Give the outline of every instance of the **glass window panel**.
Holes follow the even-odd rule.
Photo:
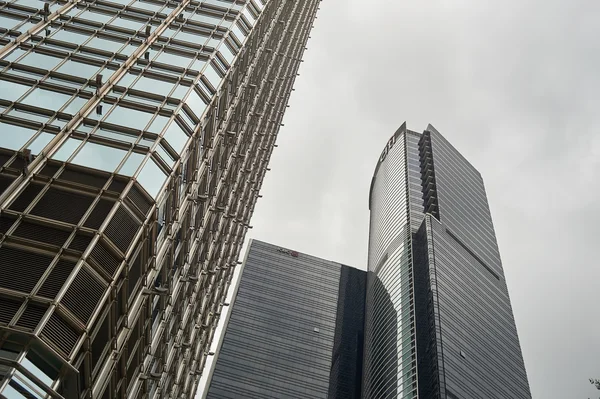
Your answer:
[[[139,75],[131,74],[132,73],[127,73],[119,80],[117,84],[120,86],[127,87],[129,87],[131,84]]]
[[[175,161],[164,148],[161,143],[160,145],[156,147],[156,151],[163,160],[167,164],[172,167]]]
[[[65,15],[70,16],[80,16],[85,14],[82,10],[78,9],[75,7],[71,8]]]
[[[0,26],[4,27],[8,29],[12,29],[20,23],[23,21],[15,19],[2,15],[0,15]]]
[[[133,176],[136,171],[141,164],[144,158],[144,154],[141,154],[133,152],[129,156],[126,162],[121,168],[118,173],[124,175]]]
[[[111,20],[114,16],[87,10],[79,17],[86,19],[102,23],[106,23]]]
[[[0,98],[10,101],[15,101],[23,95],[26,91],[30,89],[30,86],[23,85],[11,82],[0,80]]]
[[[133,109],[124,107],[116,106],[105,121],[110,123],[117,124],[134,128],[139,128],[142,126],[146,126],[150,120],[153,114],[148,113]]]
[[[17,48],[3,58],[5,61],[9,61],[10,62],[14,61],[19,57],[25,53],[26,51],[19,48]],[[0,23],[1,25],[1,21],[0,19]]]
[[[215,48],[213,47],[217,47],[219,43],[220,43],[222,39],[218,39],[218,38],[211,37],[205,45],[205,46],[209,46]]]
[[[199,119],[202,115],[207,107],[207,105],[193,89],[185,102],[187,102],[186,103],[196,115]]]
[[[182,99],[189,90],[190,88],[190,86],[182,85],[178,85],[174,91],[174,92],[170,94],[170,98],[171,97],[179,99]]]
[[[233,21],[225,20],[223,20],[220,24],[220,26],[224,28],[229,29],[233,23]]]
[[[17,3],[20,5],[27,6],[35,8],[38,8],[40,3],[34,0],[16,0],[16,4]]]
[[[81,143],[81,141],[73,138],[68,138],[61,147],[51,158],[61,161],[66,161],[74,152]]]
[[[33,374],[45,384],[49,386],[53,383],[53,379],[47,375],[27,358],[24,358],[22,362],[21,363],[25,368]]]
[[[141,29],[145,24],[145,23],[130,19],[120,17],[113,20],[110,24],[110,25],[117,26],[129,29],[136,30],[136,31]]]
[[[19,371],[16,371],[13,379],[17,382],[24,388],[25,388],[30,398],[44,399],[46,395],[43,395],[43,392],[39,386],[32,381]]]
[[[22,33],[26,32],[38,23],[29,21],[16,27],[14,28],[17,30]]]
[[[128,45],[122,48],[119,52],[119,54],[123,54],[124,55],[129,56],[139,47],[136,45],[132,44],[128,44]]]
[[[155,133],[160,133],[166,124],[168,122],[169,118],[161,115],[157,115],[148,129],[148,131]]]
[[[124,43],[106,39],[98,37],[94,37],[91,41],[86,44],[86,46],[98,49],[112,52],[116,52],[122,47]]]
[[[74,97],[71,101],[65,108],[63,111],[64,112],[72,114],[76,114],[81,108],[88,100],[80,97]]]
[[[243,13],[246,18],[251,25],[254,25],[255,20],[251,13],[249,11],[247,7],[245,9],[244,7]]]
[[[153,198],[156,198],[167,177],[164,173],[158,166],[150,157],[142,169],[137,177],[138,182],[144,187]]]
[[[151,93],[154,93],[162,95],[168,95],[175,85],[175,83],[154,79],[142,76],[135,84],[133,88]]]
[[[28,399],[20,393],[9,385],[8,384],[2,392],[3,395],[8,399]]]
[[[28,55],[19,62],[20,64],[27,65],[38,68],[43,68],[47,70],[51,70],[55,68],[62,60],[62,58],[53,57],[48,55],[32,52],[31,51]]]
[[[184,31],[181,31],[177,33],[177,35],[173,38],[195,44],[202,45],[206,42],[208,36],[203,35],[201,34],[188,32]]]
[[[196,21],[215,25],[217,25],[221,22],[222,18],[214,17],[209,15],[203,14],[200,12],[191,17]]]
[[[49,118],[48,116],[30,112],[13,109],[7,114],[14,117],[15,117],[38,122],[45,123],[47,122]]]
[[[42,89],[40,88],[36,88],[31,92],[21,101],[22,103],[38,107],[52,110],[56,109],[60,109],[66,102],[70,100],[71,96],[64,94]]]
[[[169,144],[176,152],[180,154],[183,150],[184,146],[188,139],[187,135],[177,123],[173,120],[164,135],[165,139],[167,140]]]
[[[179,116],[182,117],[182,118],[191,129],[192,130],[194,130],[194,126],[197,124],[192,121],[192,120],[187,114],[186,112],[182,110],[183,111],[179,113]]]
[[[78,33],[71,31],[67,31],[62,29],[57,31],[53,34],[51,36],[52,39],[59,40],[80,45],[84,43],[88,38],[89,40],[89,35]]]
[[[230,65],[231,64],[234,58],[234,55],[227,45],[224,44],[219,47],[219,50],[222,55],[227,61]]]
[[[73,163],[97,169],[113,172],[122,160],[126,152],[119,149],[95,143],[87,142],[74,159]]]
[[[19,126],[2,123],[0,121],[0,147],[7,148],[13,150],[20,150],[25,143],[32,138],[36,131],[28,128]]]
[[[154,60],[156,61],[165,64],[177,66],[187,68],[190,64],[192,62],[192,58],[177,54],[169,53],[164,51]]]
[[[43,132],[38,136],[33,143],[31,143],[28,147],[34,155],[39,154],[43,149],[55,136],[55,135],[49,133]]]
[[[200,59],[195,59],[193,63],[189,68],[190,69],[192,69],[198,71],[202,70],[202,69],[207,62],[206,60]]]
[[[231,31],[235,34],[239,41],[243,43],[244,39],[245,41],[245,36],[242,31],[239,27],[237,23],[232,27]]]
[[[91,79],[94,75],[100,71],[100,67],[83,63],[77,62],[71,60],[67,60],[57,71],[63,73],[85,78],[86,79]]]
[[[100,136],[115,140],[132,144],[136,143],[139,137],[140,136],[135,136],[116,132],[112,132],[107,130],[99,129],[93,134]]]
[[[222,79],[218,74],[212,65],[213,64],[209,64],[203,73],[208,79],[213,86],[214,88],[218,88],[218,86],[220,83]]]
[[[157,4],[146,1],[138,0],[138,2],[134,3],[134,6],[142,8],[146,10],[152,11],[156,12],[161,10],[165,7],[162,5],[157,5]]]

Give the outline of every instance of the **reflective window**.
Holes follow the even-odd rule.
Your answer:
[[[148,131],[155,133],[160,133],[168,121],[170,119],[161,115],[157,115],[148,129]]]
[[[60,148],[51,158],[61,161],[66,161],[74,152],[81,143],[81,141],[73,138],[68,138],[63,144]]]
[[[169,144],[177,153],[181,153],[184,147],[184,146],[188,139],[188,137],[179,125],[173,120],[164,135],[165,139],[167,140]]]
[[[2,99],[10,101],[15,101],[23,95],[26,91],[31,88],[28,86],[6,81],[0,79],[0,92],[2,95]]]
[[[62,58],[53,57],[49,55],[31,52],[20,61],[19,60],[19,64],[27,65],[38,68],[43,68],[49,70],[54,69],[62,60]]]
[[[2,59],[10,62],[14,61],[19,57],[24,54],[25,54],[26,51],[19,48],[16,48]],[[1,23],[1,16],[0,18],[0,25]]]
[[[98,37],[95,37],[85,45],[91,47],[98,49],[113,52],[117,52],[122,46],[123,48],[123,43]]]
[[[206,69],[205,68],[204,74],[215,88],[217,88],[220,83],[222,78],[220,77],[212,65],[213,64],[209,64]]]
[[[141,164],[144,158],[144,154],[134,153],[136,152],[130,154],[127,160],[118,172],[120,174],[129,176],[133,176],[136,171]]]
[[[47,109],[56,110],[60,109],[66,102],[70,100],[71,96],[64,94],[56,92],[36,88],[24,98],[21,102],[25,104]]]
[[[188,67],[191,62],[191,58],[179,54],[169,53],[163,51],[154,61],[160,62],[166,64],[182,67]]]
[[[122,150],[90,142],[88,141],[73,160],[73,163],[96,169],[98,169],[113,172],[122,160],[126,152]]]
[[[26,142],[32,138],[36,131],[25,127],[14,125],[0,123],[0,147],[3,147],[14,150],[20,150]]]
[[[153,159],[148,159],[148,160],[142,169],[137,177],[137,179],[141,185],[142,185],[154,199],[158,194],[167,177],[158,166]]]
[[[47,375],[39,368],[34,364],[26,357],[21,363],[25,368],[33,374],[45,384],[49,386],[53,383],[53,379]]]
[[[82,33],[75,32],[71,31],[67,31],[63,29],[57,31],[53,34],[51,36],[52,39],[63,41],[79,45],[83,44],[85,41],[89,39],[89,35]]]
[[[61,73],[70,74],[70,75],[82,77],[87,79],[94,76],[101,68],[97,66],[87,64],[73,61],[68,59],[57,71]]]
[[[189,95],[185,102],[198,117],[199,117],[203,114],[205,109],[207,108],[207,104],[202,100],[195,90],[192,90]]]
[[[48,133],[43,132],[38,135],[38,136],[33,143],[30,144],[28,148],[29,148],[34,155],[39,154],[43,149],[55,136],[55,135]]]
[[[231,64],[234,58],[234,55],[227,45],[223,44],[219,49],[220,52],[227,61],[230,65]]]
[[[138,90],[147,91],[145,92],[154,93],[164,95],[168,95],[171,91],[175,85],[175,83],[165,81],[161,80],[153,79],[147,77],[141,76],[139,80],[131,87]]]
[[[152,117],[152,114],[129,108],[122,107],[117,105],[110,113],[105,121],[110,123],[123,125],[124,126],[135,128],[138,128],[146,126]]]

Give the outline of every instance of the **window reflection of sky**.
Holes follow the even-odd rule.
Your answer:
[[[217,88],[223,79],[212,64],[207,64],[206,55],[189,56],[181,55],[188,51],[196,51],[191,47],[201,45],[217,48],[227,62],[232,63],[236,55],[222,41],[227,35],[184,31],[179,26],[172,26],[160,37],[171,38],[189,43],[189,48],[182,44],[172,45],[169,54],[163,50],[150,50],[151,58],[169,65],[188,67],[203,74],[213,87]],[[111,15],[73,8],[66,15],[77,17],[61,28],[52,28],[50,37],[72,44],[83,45],[87,48],[131,55],[138,45],[128,45],[129,40],[118,41],[116,32],[114,40],[78,32],[66,25],[87,25],[92,28],[94,22],[134,30],[143,30],[146,22],[125,16]],[[143,160],[144,154],[133,153],[127,156],[127,151],[96,143],[87,142],[81,147],[82,141],[71,136],[51,158],[63,161],[69,160],[80,165],[112,172],[127,157],[119,173],[133,175]],[[128,73],[117,83],[123,87],[129,87],[135,82],[134,88],[148,93],[174,97],[180,99],[187,97],[185,101],[196,118],[200,118],[207,109],[206,102],[191,85],[194,80],[194,74],[183,75],[175,71],[160,70],[149,65],[141,69],[165,75],[165,79]],[[90,114],[89,117],[121,126],[162,134],[174,151],[181,153],[189,137],[175,121],[168,117],[108,103],[103,103],[103,115]],[[16,101],[30,90],[21,103],[50,110],[60,110],[74,116],[89,99],[74,94],[67,94],[31,86],[0,80],[0,92],[5,100]],[[21,58],[20,64],[50,70],[86,79],[93,79],[97,73],[103,74],[105,82],[114,71],[109,69],[39,52],[17,48],[3,58],[10,62]],[[0,146],[16,150],[28,147],[37,155],[56,135],[46,132],[39,133],[34,129],[0,123]],[[131,145],[139,143],[150,148],[154,140],[140,139],[138,135],[103,129],[96,124],[86,127],[81,124],[77,128],[78,132],[88,133]],[[197,22],[208,23],[228,28],[242,41],[245,37],[237,23],[219,16],[205,14],[202,9],[184,11],[184,17]],[[43,123],[50,123],[61,128],[65,126],[68,120],[49,119],[46,115],[28,113],[15,109],[9,110],[0,108],[0,112],[13,116]],[[245,6],[219,0],[205,0],[204,3],[241,11],[251,26],[256,20]],[[148,177],[164,175],[153,162],[149,160],[140,179],[153,187],[148,191],[157,191],[156,182]],[[162,102],[146,98],[134,97],[123,91],[114,91],[117,97],[151,106],[160,106]],[[162,11],[165,7],[143,1],[134,1],[133,6],[141,10]],[[54,78],[43,78],[68,88],[82,88],[82,84]],[[158,154],[167,164],[172,165],[174,161],[163,148],[156,148]],[[0,20],[12,26],[24,26],[21,21],[0,16]],[[197,125],[186,115],[182,115],[183,120],[191,129]],[[208,97],[212,95],[206,84],[196,81]],[[86,57],[104,61],[103,55],[86,53]],[[27,72],[14,69],[9,72],[30,77]],[[189,83],[176,85],[175,79],[190,79]],[[168,110],[177,110],[175,104],[162,104]],[[18,3],[26,4],[37,0],[17,0]],[[130,0],[114,0],[119,3],[130,5]],[[184,51],[180,54],[172,51],[176,48]],[[262,9],[262,4],[258,1],[257,8]],[[78,48],[75,52],[84,55]]]
[[[144,166],[138,176],[137,180],[146,190],[153,198],[156,198],[159,192],[167,177],[153,160],[149,159]]]

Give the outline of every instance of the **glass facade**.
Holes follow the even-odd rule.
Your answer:
[[[207,395],[208,399],[241,398],[259,399],[264,398],[359,398],[362,361],[360,348],[362,344],[364,298],[366,277],[365,272],[335,263],[252,239],[249,247],[237,293],[218,355]]]
[[[478,398],[531,398],[525,370],[482,177],[431,125],[421,134],[407,130],[404,123],[389,141],[378,163],[371,187],[370,200],[371,217],[365,346],[365,366],[363,394],[365,398],[444,398],[455,399]]]
[[[0,2],[0,261],[6,271],[0,278],[0,355],[0,393],[9,397],[80,397],[84,398],[193,397],[217,320],[250,219],[317,9],[318,1],[295,2],[283,0],[122,0],[66,1],[12,0]]]
[[[371,216],[369,242],[367,304],[365,333],[364,372],[363,395],[368,398],[416,398],[417,382],[416,368],[417,368],[414,311],[411,229],[411,215],[415,213],[415,208],[411,206],[410,188],[413,175],[414,161],[408,158],[414,154],[407,151],[412,140],[406,132],[405,123],[389,141],[381,157],[371,186],[370,203]]]

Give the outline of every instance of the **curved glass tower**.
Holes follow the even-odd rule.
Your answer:
[[[404,123],[388,142],[378,161],[371,185],[369,203],[371,215],[370,223],[363,387],[363,397],[367,399],[402,398],[440,399],[495,398],[531,398],[530,393],[483,182],[478,172],[430,124],[423,134],[407,130]]]

